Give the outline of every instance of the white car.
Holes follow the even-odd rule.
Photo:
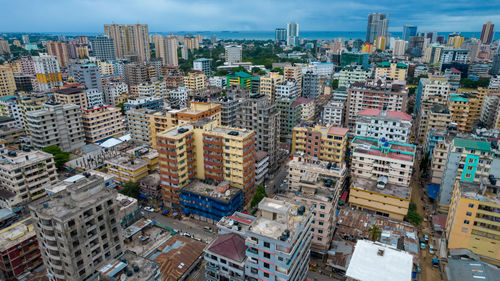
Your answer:
[[[155,211],[154,208],[147,206],[148,207],[144,207],[144,210],[148,212],[154,212]]]

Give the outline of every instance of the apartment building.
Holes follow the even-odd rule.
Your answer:
[[[157,57],[161,59],[163,65],[174,66],[178,66],[178,45],[179,43],[176,36],[170,35],[163,38],[161,35],[154,38],[155,51],[157,52]]]
[[[153,110],[161,110],[163,107],[163,101],[161,98],[144,96],[142,97],[132,98],[126,99],[128,100],[124,103],[124,107],[125,111],[127,111],[131,109],[135,109],[146,108]]]
[[[128,25],[122,24],[104,24],[104,34],[108,37],[113,40],[115,52],[117,58],[123,58],[127,55],[131,54],[135,54],[139,56],[142,62],[150,59],[149,33],[147,24],[132,24]]]
[[[427,140],[431,137],[430,132],[433,131],[446,131],[448,127],[452,125],[452,117],[451,113],[447,107],[440,102],[429,102],[431,101],[425,103],[421,110],[421,114],[418,119],[418,125],[417,138],[419,143],[425,144]],[[424,150],[428,151],[428,147]]]
[[[241,72],[235,72],[227,75],[226,78],[227,80],[226,85],[229,87],[233,85],[239,85],[243,88],[250,90],[252,89],[252,78],[253,76],[245,72],[239,71]]]
[[[410,144],[387,141],[384,138],[378,139],[359,137],[355,137],[352,142],[353,151],[352,154],[352,182],[349,197],[349,203],[354,207],[399,220],[403,220],[408,211],[410,201],[411,191],[410,183],[415,157],[416,147]]]
[[[147,82],[132,86],[129,89],[130,94],[136,95],[140,97],[145,97],[143,96],[152,97],[162,97],[162,98],[167,96],[167,92],[166,83],[163,81],[154,81],[150,82]]]
[[[269,157],[270,170],[273,171],[278,168],[278,149],[280,130],[280,113],[278,110],[276,105],[270,101],[267,97],[262,94],[252,95],[248,98],[242,99],[240,101],[240,107],[237,113],[237,123],[236,127],[244,128],[248,130],[252,130],[256,135],[256,142],[257,150],[263,151],[267,153]]]
[[[285,81],[289,81],[289,80],[293,81],[298,84],[297,85],[299,89],[299,95],[301,95],[302,91],[302,68],[299,66],[294,66],[288,65],[284,67],[284,79]]]
[[[211,73],[211,59],[204,58],[201,58],[193,60],[193,69],[195,70],[202,71],[205,75],[207,78],[212,76]]]
[[[324,105],[321,118],[322,119],[322,123],[327,126],[342,127],[344,124],[343,120],[344,120],[345,103],[340,101],[331,100],[325,105]]]
[[[478,91],[472,92],[466,92],[458,94],[454,94],[450,95],[449,109],[452,117],[453,122],[457,124],[457,129],[461,132],[468,133],[472,132],[473,126],[475,123],[479,122],[483,106],[484,101],[488,90],[484,89],[479,89]]]
[[[150,133],[150,129],[151,127],[149,115],[155,113],[156,111],[145,108],[139,109],[131,109],[126,112],[126,117],[129,134],[130,132],[131,139],[135,142],[149,146],[153,145]]]
[[[488,128],[493,129],[500,129],[500,93],[491,91],[486,94],[483,106],[480,119],[483,124]]]
[[[84,85],[88,89],[96,89],[100,92],[104,91],[103,90],[100,71],[98,65],[91,63],[84,64],[72,64],[70,67],[70,74],[78,84]]]
[[[226,126],[235,127],[238,121],[238,114],[240,113],[241,103],[239,99],[236,99],[232,97],[223,97],[216,100],[213,102],[221,105],[221,124],[222,126]]]
[[[378,139],[383,137],[389,141],[408,143],[410,142],[410,135],[412,127],[412,119],[411,115],[397,111],[390,111],[375,109],[365,109],[358,112],[356,119],[356,124],[354,132],[354,135],[360,137],[376,138]]]
[[[455,135],[447,131],[435,130],[431,130],[430,134],[434,140],[432,144],[426,144],[426,151],[429,151],[429,156],[431,159],[431,176],[430,183],[436,185],[441,184],[445,171],[447,164],[448,158],[448,154],[450,151]]]
[[[300,123],[302,107],[296,103],[294,105],[295,99],[280,99],[276,101],[276,106],[278,110],[280,115],[279,127],[281,136],[290,139],[292,132],[293,128]]]
[[[135,62],[131,63],[125,64],[123,66],[123,74],[125,78],[125,81],[129,87],[150,81],[150,79],[148,75],[148,68],[142,63]]]
[[[1,97],[14,94],[16,90],[16,83],[15,81],[13,72],[11,68],[7,66],[0,66],[0,97]]]
[[[207,179],[214,182],[229,181],[231,186],[242,190],[244,195],[244,204],[246,205],[252,197],[255,189],[255,133],[249,130],[236,128],[218,126],[216,121],[203,120],[182,125],[157,134],[157,147],[160,154],[160,172],[163,200],[174,206],[179,206],[179,190],[187,186],[192,178]]]
[[[185,87],[194,91],[205,89],[206,89],[207,85],[207,80],[205,74],[201,71],[194,71],[187,73],[184,77],[184,85]]]
[[[104,85],[103,91],[105,103],[111,105],[111,106],[115,106],[119,103],[116,103],[116,99],[123,95],[123,94],[128,93],[128,86],[126,83],[118,81],[107,81]]]
[[[313,121],[313,120],[315,116],[315,100],[310,98],[299,97],[292,103],[291,107],[293,107],[300,106],[301,110],[301,121]]]
[[[217,235],[219,236],[204,249],[204,259],[206,263],[205,268],[205,279],[211,281],[225,280],[244,281],[245,279],[245,268],[246,252],[245,239],[241,236],[235,233],[226,233],[228,234]]]
[[[344,162],[347,149],[348,129],[344,128],[330,126],[330,127],[319,125],[309,125],[305,123],[295,127],[292,132],[292,145],[291,152],[295,154],[295,152],[310,156],[323,161],[334,162],[339,164]]]
[[[85,138],[82,122],[82,114],[79,106],[72,104],[62,104],[49,102],[45,104],[43,109],[35,111],[30,111],[26,113],[26,127],[30,137],[33,147],[37,149],[42,149],[48,146],[55,145],[59,146],[64,151],[73,151],[83,146]]]
[[[44,105],[48,100],[48,96],[41,94],[35,94],[23,95],[21,93],[18,102],[19,108],[21,115],[23,126],[26,130],[26,134],[29,135],[29,133],[27,125],[26,113],[32,111],[40,110],[43,109]]]
[[[113,39],[110,38],[106,36],[100,35],[99,35],[94,38],[90,40],[90,42],[92,46],[93,56],[102,61],[115,60],[116,58],[116,53]]]
[[[405,82],[380,79],[376,79],[374,80],[369,80],[364,83],[355,83],[350,86],[347,91],[348,95],[346,105],[346,115],[345,117],[346,123],[350,129],[354,129],[358,112],[364,109],[384,109],[391,111],[399,111],[404,112],[406,111],[408,96],[408,91],[405,85]]]
[[[33,270],[43,263],[35,232],[32,218],[25,218],[7,227],[0,230],[0,254],[2,258],[0,261],[0,279],[7,281],[15,281],[21,279],[26,274]]]
[[[279,83],[283,82],[283,75],[280,75],[279,72],[269,72],[269,73],[265,75],[260,77],[260,80],[259,93],[264,95],[271,101],[275,101],[276,97],[276,85]]]
[[[385,77],[385,78],[389,78],[394,80],[398,80],[405,81],[407,76],[408,67],[406,64],[397,62],[382,62],[378,64],[377,64],[375,68],[375,79]]]
[[[56,102],[63,104],[71,104],[80,106],[81,109],[88,109],[88,103],[87,96],[86,92],[84,88],[79,86],[70,86],[60,89],[56,90],[54,93],[54,98]]]
[[[351,66],[347,66],[342,69],[339,73],[338,86],[341,87],[346,87],[346,88],[351,84],[357,83],[358,82],[363,83],[365,82],[372,77],[372,70],[367,68],[365,68],[360,65],[355,65]]]
[[[121,136],[125,131],[124,118],[121,113],[121,109],[117,107],[112,107],[108,105],[95,108],[84,109],[82,113],[82,123],[86,141],[92,143],[100,142],[112,137]]]
[[[57,41],[47,41],[46,44],[48,55],[56,57],[59,64],[61,68],[66,68],[69,61],[68,43]]]
[[[247,258],[245,269],[245,274],[248,280],[266,280],[270,279],[283,281],[286,280],[292,281],[301,280],[305,280],[308,271],[310,259],[312,213],[311,206],[296,202],[292,200],[287,201],[278,199],[264,198],[258,205],[259,214],[256,219],[252,222],[249,229],[246,234],[245,244],[248,248],[246,252]]]
[[[269,170],[270,163],[270,159],[268,153],[264,151],[259,150],[258,149],[256,153],[255,164],[255,182],[256,186],[260,186],[259,185],[264,183],[264,181],[268,174]]]
[[[298,202],[302,202],[307,205],[313,206],[313,220],[311,224],[312,242],[311,251],[321,256],[326,256],[330,246],[336,224],[336,214],[338,202],[346,184],[347,172],[347,168],[344,163],[334,164],[328,162],[316,160],[309,156],[297,154],[294,154],[291,161],[288,162],[287,167],[288,172],[286,177],[288,189],[287,191],[287,197],[292,198]]]
[[[446,223],[446,235],[449,249],[468,249],[477,255],[483,260],[498,266],[500,263],[500,231],[497,225],[500,218],[499,212],[500,208],[499,192],[500,188],[500,177],[491,175],[487,177],[481,177],[479,182],[456,181],[454,185],[450,206]]]
[[[130,156],[124,155],[109,159],[104,162],[107,170],[107,173],[113,175],[116,180],[123,183],[129,182],[137,182],[144,177],[147,176],[149,171],[148,166],[148,161]]]
[[[242,46],[232,45],[228,46],[225,46],[225,59],[227,64],[230,65],[242,62]]]
[[[51,154],[40,151],[27,151],[14,151],[0,156],[2,161],[0,165],[0,179],[2,195],[0,197],[0,205],[4,208],[8,208],[14,210],[20,210],[24,205],[45,195],[45,187],[49,186],[57,182],[57,176],[55,164]]]
[[[302,96],[308,98],[316,99],[320,94],[321,96],[321,89],[322,91],[320,75],[315,71],[311,70],[307,70],[306,72],[303,72],[302,89]]]
[[[0,97],[0,116],[12,117],[15,121],[15,122],[14,126],[18,128],[23,128],[24,126],[22,115],[18,102],[18,98],[14,97],[16,96],[9,95],[9,96]]]
[[[94,274],[96,270],[105,264],[110,259],[121,255],[123,251],[123,239],[121,233],[120,221],[116,217],[119,211],[118,203],[116,201],[116,190],[105,188],[103,178],[93,175],[81,179],[70,185],[64,190],[42,200],[39,200],[28,206],[33,219],[39,245],[47,273],[51,280],[73,280],[77,281],[84,280]]]
[[[45,54],[39,54],[41,55],[32,57],[34,69],[36,77],[37,85],[36,89],[39,91],[48,91],[52,89],[62,87],[63,85],[61,72],[59,64],[57,61],[56,57]]]
[[[429,78],[421,78],[419,81],[419,86],[416,91],[415,112],[417,114],[421,114],[421,105],[428,99],[432,97],[442,97],[443,101],[445,101],[449,98],[450,86],[448,79],[444,76],[431,75]]]

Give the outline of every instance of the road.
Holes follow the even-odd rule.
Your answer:
[[[272,179],[266,182],[266,192],[268,195],[276,193],[278,191],[279,187],[283,182],[287,174],[286,165],[288,163],[282,163],[278,171],[273,177]]]
[[[191,234],[196,238],[199,238],[208,243],[212,242],[216,237],[216,233],[217,229],[216,226],[208,223],[184,217],[180,220],[165,216],[158,213],[144,212],[144,216],[157,222],[160,224],[168,226],[181,232],[187,232]],[[204,230],[204,226],[208,226],[212,228],[214,232],[210,232],[206,230]]]
[[[419,164],[419,157],[415,162],[415,172],[413,175],[411,183],[412,185],[411,191],[412,193],[411,197],[417,208],[417,212],[421,215],[423,220],[418,229],[419,238],[425,234],[429,235],[430,239],[429,243],[433,243],[434,247],[438,248],[436,237],[433,237],[432,229],[428,218],[432,208],[428,198],[427,197],[424,192],[425,185],[425,181],[421,176]],[[441,280],[441,275],[439,270],[440,269],[432,266],[432,258],[436,257],[428,252],[428,244],[425,250],[420,250],[420,262],[421,272],[418,280],[427,281]]]

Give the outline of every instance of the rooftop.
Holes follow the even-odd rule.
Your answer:
[[[387,117],[387,119],[393,118],[394,119],[400,119],[408,121],[411,121],[412,119],[411,115],[405,113],[400,111],[385,111],[378,109],[365,109],[358,112],[358,115],[367,116],[374,116]]]
[[[45,161],[54,157],[50,154],[42,151],[35,150],[25,151],[17,150],[19,151],[11,152],[0,156],[0,166],[8,170],[13,170],[25,166],[37,163],[41,161]]]
[[[23,242],[36,236],[31,216],[10,226],[6,228],[0,230],[0,252],[7,250]]]
[[[243,262],[246,257],[246,252],[245,254],[246,248],[245,241],[243,237],[237,234],[233,233],[223,234],[218,236],[217,239],[212,242],[207,248],[207,250],[220,256],[225,257],[231,260],[239,262]]]
[[[476,140],[459,138],[455,138],[454,141],[454,146],[458,147],[462,147],[471,150],[478,150],[488,152],[492,151],[491,150],[491,143],[489,142]]]
[[[251,130],[243,129],[234,127],[220,126],[215,126],[217,127],[213,127],[211,130],[207,131],[212,134],[219,135],[223,135],[224,137],[235,138],[244,138],[248,137],[252,134],[255,133]]]
[[[158,151],[154,149],[144,146],[135,146],[135,147],[128,150],[126,152],[127,155],[134,156],[143,159],[148,159],[150,160],[158,157],[159,155]]]
[[[298,97],[300,98],[298,98],[293,102],[291,106],[293,106],[293,107],[298,105],[310,103],[314,103],[314,99],[310,98]]]
[[[358,240],[355,246],[355,248],[346,273],[346,276],[360,281],[406,281],[404,280],[410,281],[412,277],[412,268],[413,270],[412,256],[404,251],[398,250],[387,245],[376,242],[372,242],[367,240]]]
[[[69,87],[63,88],[55,90],[56,93],[66,95],[70,95],[78,93],[85,93],[85,89],[82,87],[75,86],[71,86]]]
[[[231,216],[223,217],[217,224],[219,229],[219,233],[226,233],[231,232],[238,233],[241,235],[246,235],[247,230],[249,229],[251,224],[256,220],[256,217],[246,214],[238,212],[234,212]]]
[[[201,182],[200,180],[195,180],[183,188],[182,187],[182,191],[189,192],[201,195],[206,197],[210,197],[213,199],[221,201],[229,201],[236,195],[242,191],[235,187],[231,187],[227,181],[223,181],[217,185],[213,185]]]
[[[415,145],[403,143],[388,141],[383,138],[379,140],[371,138],[361,137],[355,137],[352,142],[354,149],[353,153],[362,153],[366,154],[394,159],[399,160],[411,162],[413,163],[415,155],[416,147]]]
[[[410,187],[402,185],[398,185],[391,183],[386,183],[384,188],[379,188],[377,180],[373,180],[368,178],[356,177],[352,181],[352,187],[359,189],[382,194],[395,197],[409,200],[411,191]]]
[[[498,276],[500,276],[500,270],[499,268],[484,262],[480,260],[469,259],[465,258],[447,258],[447,266],[445,269],[448,280],[453,281],[475,281],[479,280],[490,281],[498,280]]]
[[[185,124],[180,126],[179,126],[169,129],[158,134],[159,137],[165,137],[169,138],[181,136],[193,130],[193,125],[191,124]]]
[[[461,192],[461,196],[467,198],[493,204],[500,205],[500,178],[495,178],[495,185],[487,178],[482,178],[480,183],[469,182],[461,181],[457,181],[456,183]]]
[[[121,257],[110,262],[99,269],[96,270],[100,272],[102,280],[116,280],[139,281],[149,280],[155,276],[155,272],[159,269],[158,265],[148,259],[141,257],[130,251],[126,251]],[[131,271],[132,275],[128,276],[127,273]],[[126,278],[122,277],[124,274]]]
[[[127,156],[119,156],[115,158],[111,158],[105,161],[106,164],[109,164],[118,166],[124,168],[128,170],[132,170],[134,171],[143,168],[143,167],[148,165],[147,161],[140,159],[134,158]]]

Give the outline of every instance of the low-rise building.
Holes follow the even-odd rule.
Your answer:
[[[356,123],[354,135],[359,137],[380,138],[384,138],[389,141],[393,141],[407,143],[410,141],[410,135],[412,127],[412,118],[410,115],[403,112],[395,111],[390,111],[375,109],[365,109],[358,112],[356,119]]]
[[[220,234],[216,239],[205,248],[204,253],[204,258],[206,263],[205,268],[205,279],[212,281],[224,280],[245,281],[245,270],[246,250],[245,239],[239,235],[234,233]]]
[[[142,178],[148,175],[148,162],[144,160],[130,157],[128,156],[121,156],[106,160],[105,163],[108,173],[112,174],[117,181],[124,183],[131,181],[132,182],[138,182]]]
[[[84,109],[82,115],[82,123],[85,134],[86,141],[92,143],[101,142],[109,138],[120,136],[125,132],[124,119],[121,113],[121,109],[117,107],[112,107],[107,105],[95,108]]]
[[[120,280],[125,279],[131,281],[145,281],[162,280],[161,277],[160,265],[156,264],[152,261],[136,254],[131,251],[125,251],[122,256],[111,261],[96,271],[99,273],[99,280],[107,281]]]
[[[375,70],[375,78],[379,78],[383,77],[390,78],[390,79],[403,81],[406,80],[407,73],[408,67],[407,65],[399,62],[383,62],[376,65]]]

